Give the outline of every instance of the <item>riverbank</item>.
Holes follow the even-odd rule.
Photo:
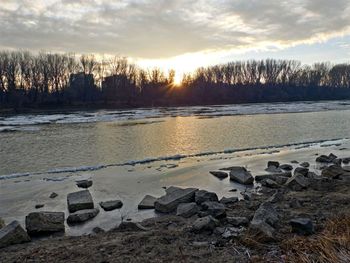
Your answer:
[[[265,171],[267,162],[264,162],[264,167],[250,169],[255,177],[255,187],[234,183],[243,186],[239,191],[239,200],[227,194],[231,191],[226,187],[228,178],[221,180],[210,174],[208,167],[204,168],[210,177],[225,189],[225,195],[218,194],[220,201],[213,209],[199,204],[195,193],[191,202],[196,201],[199,210],[188,218],[174,215],[175,211],[168,214],[143,220],[140,226],[130,222],[125,217],[121,224],[116,222],[111,230],[94,229],[90,234],[77,237],[63,237],[47,239],[1,249],[0,256],[3,262],[25,261],[42,262],[165,262],[199,262],[310,262],[314,261],[327,262],[347,262],[350,257],[349,223],[350,195],[350,170],[345,157],[350,154],[346,147],[336,150],[336,146],[331,146],[332,150],[343,160],[341,169],[339,159],[330,155],[331,160],[321,156],[320,147],[317,156],[308,149],[308,158],[298,158],[298,164],[292,158],[286,165]],[[231,174],[232,168],[228,167],[228,163],[221,160],[221,164],[217,164],[215,171],[224,168]],[[207,183],[197,181],[197,188],[213,191],[202,186]],[[270,159],[282,162],[281,156],[269,155]],[[290,164],[295,168],[292,172],[277,170],[281,168],[290,169]],[[230,197],[231,201],[227,202],[221,198],[225,196]],[[206,198],[212,199],[213,194],[205,194]],[[330,148],[325,148],[322,153],[329,152]],[[306,168],[304,161],[308,161],[310,166]],[[161,196],[166,193],[163,188]],[[315,162],[316,157],[321,162]]]

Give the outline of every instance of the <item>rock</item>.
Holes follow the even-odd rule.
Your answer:
[[[223,197],[220,199],[220,203],[224,204],[224,205],[228,204],[232,204],[237,202],[239,201],[238,197],[227,197],[229,198],[225,197]]]
[[[199,218],[193,223],[192,228],[192,230],[197,233],[204,231],[208,231],[212,232],[219,224],[219,221],[213,217],[209,215],[201,218]]]
[[[0,217],[0,229],[4,227],[5,227],[5,223],[3,219]]]
[[[314,227],[312,221],[308,218],[296,218],[291,220],[290,219],[290,224],[292,227],[292,232],[303,235],[310,235],[314,233]]]
[[[198,190],[200,191],[196,191],[195,196],[195,202],[200,205],[201,204],[204,202],[209,201],[219,202],[218,201],[218,195],[217,197],[216,193],[207,191],[205,190]]]
[[[59,195],[57,193],[53,192],[52,192],[49,197],[49,198],[53,199],[57,197]]]
[[[263,203],[262,203],[256,211],[253,218],[252,222],[256,222],[261,221],[266,223],[273,227],[275,226],[279,219],[278,216],[277,212],[271,203],[267,202]]]
[[[232,189],[230,189],[229,192],[237,192],[238,190],[234,188]]]
[[[267,202],[276,203],[282,201],[284,198],[284,196],[282,192],[278,191],[274,193],[267,201]]]
[[[266,187],[273,188],[278,188],[281,186],[278,184],[273,180],[269,179],[264,179],[266,180],[261,181],[261,184]]]
[[[251,192],[243,191],[245,192],[240,192],[240,193],[242,196],[244,200],[249,201],[250,201],[252,197],[252,193]]]
[[[291,163],[296,164],[300,163],[296,160],[292,160]]]
[[[331,162],[336,165],[341,166],[342,162],[342,159],[338,158],[335,159]]]
[[[84,188],[86,189],[92,186],[93,182],[92,180],[78,180],[80,181],[76,181],[76,185],[80,188]]]
[[[324,177],[318,177],[312,179],[310,185],[311,189],[315,190],[316,191],[329,191],[333,189],[335,185],[335,183],[333,179],[332,178]]]
[[[185,218],[188,218],[194,215],[199,212],[199,208],[196,203],[192,202],[194,203],[183,203],[179,204],[177,208],[177,212],[176,214],[177,216],[181,216]]]
[[[255,222],[251,222],[249,226],[249,230],[253,235],[257,237],[257,239],[261,242],[267,242],[274,241],[275,239],[275,230],[273,227],[266,223],[261,221],[253,221]]]
[[[293,177],[289,178],[285,185],[292,190],[296,191],[300,191],[308,187],[310,184],[309,180],[307,178],[300,174],[295,174]]]
[[[278,176],[275,181],[276,181],[277,184],[282,185],[283,185],[288,181],[289,177],[282,176]]]
[[[261,181],[266,179],[270,179],[276,181],[277,181],[279,177],[291,177],[292,175],[290,171],[286,172],[285,172],[274,174],[270,174],[272,173],[268,174],[260,175],[255,176],[255,180],[257,181]]]
[[[168,194],[172,194],[171,193],[182,189],[182,188],[174,186],[169,186],[171,187],[165,188],[165,192]]]
[[[230,172],[230,180],[246,185],[250,185],[253,184],[254,180],[254,178],[251,174],[251,173],[247,171],[244,167],[232,167],[232,168]]]
[[[19,221],[13,221],[8,225],[0,229],[0,248],[6,247],[11,245],[18,244],[26,242],[28,242],[31,240],[27,233],[21,226],[18,222]]]
[[[232,225],[236,227],[243,226],[245,226],[249,224],[249,222],[248,218],[244,217],[227,217],[226,219],[228,224]]]
[[[295,167],[294,174],[294,175],[299,174],[300,174],[304,176],[306,176],[308,174],[309,170],[308,168],[301,167],[297,167],[296,169]]]
[[[250,224],[249,229],[254,235],[259,236],[259,237],[262,241],[266,241],[266,242],[274,240],[275,231],[274,227],[278,221],[278,215],[276,211],[270,202],[264,202],[266,203],[262,203],[256,211],[254,215],[253,219]]]
[[[221,171],[210,171],[209,173],[222,180],[223,179],[227,178],[228,176],[229,175],[225,172]]]
[[[202,203],[202,207],[205,212],[209,215],[213,216],[215,218],[221,218],[226,216],[226,209],[225,205],[222,204],[217,202],[209,201],[205,201],[207,202]]]
[[[155,203],[155,210],[159,212],[166,213],[168,213],[174,211],[180,203],[187,203],[192,202],[194,201],[195,193],[199,189],[192,188],[180,189],[182,188],[178,188],[168,191],[172,188],[168,188],[167,194],[157,199]]]
[[[342,161],[344,164],[349,164],[350,162],[350,157],[346,157],[348,158],[343,158]]]
[[[72,213],[77,211],[80,210],[89,209],[93,209],[94,207],[94,205],[91,194],[90,193],[88,190],[84,190],[82,191],[76,192],[68,194],[67,197],[68,210]]]
[[[112,201],[107,201],[101,202],[99,203],[101,207],[105,211],[110,211],[121,208],[123,205],[122,201],[118,200],[110,200]]]
[[[99,227],[95,227],[92,229],[92,233],[96,234],[105,233],[105,230]]]
[[[293,166],[289,164],[283,164],[279,166],[279,168],[286,171],[290,171],[293,170]]]
[[[39,209],[45,206],[43,205],[45,204],[37,204],[36,206],[35,204],[35,209]]]
[[[336,165],[332,165],[328,167],[327,166],[324,170],[323,168],[321,175],[324,177],[332,178],[333,179],[337,179],[341,176],[346,175],[350,175],[350,173],[346,171],[341,167]]]
[[[319,177],[316,173],[312,172],[309,171],[306,175],[305,177],[309,179],[314,179]]]
[[[307,168],[311,165],[307,162],[302,162],[300,165],[302,167]]]
[[[337,156],[331,153],[332,154],[327,155],[329,156],[323,155],[319,156],[316,158],[316,162],[323,163],[332,163],[337,157]]]
[[[116,231],[125,232],[131,231],[132,232],[149,231],[149,229],[145,227],[138,223],[134,222],[128,222],[122,221],[119,226],[115,229]]]
[[[90,209],[80,210],[73,213],[69,215],[67,219],[67,223],[72,224],[81,223],[93,218],[97,216],[99,212],[99,209],[97,208],[93,209]]]
[[[25,219],[26,229],[29,235],[40,235],[53,233],[58,232],[64,232],[65,230],[64,219],[65,221],[65,216],[64,212],[35,212],[28,214]]]
[[[278,177],[274,174],[264,174],[262,175],[256,175],[255,177],[255,181],[259,182],[267,179],[275,180]]]
[[[155,205],[154,204],[157,199],[156,197],[150,195],[146,195],[138,205],[138,209],[154,209]]]
[[[267,167],[270,168],[268,167],[272,167],[279,168],[280,165],[279,162],[275,161],[268,161]]]
[[[332,161],[338,158],[337,156],[332,153],[330,153],[328,157],[331,161]]]

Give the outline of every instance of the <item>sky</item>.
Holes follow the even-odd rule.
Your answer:
[[[350,0],[344,0],[185,0],[0,0],[0,50],[22,49],[36,52],[41,51],[85,53],[108,56],[117,55],[129,57],[142,67],[159,67],[163,69],[173,68],[179,72],[191,71],[198,67],[239,60],[272,58],[281,59],[296,59],[308,64],[320,61],[327,61],[338,63],[350,61]]]

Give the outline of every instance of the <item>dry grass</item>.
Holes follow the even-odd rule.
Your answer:
[[[282,248],[286,256],[286,262],[315,263],[313,262],[326,263],[332,262],[337,263],[346,263],[350,262],[350,214],[339,216],[327,221],[323,231],[319,234],[308,237],[303,237],[297,236],[282,242]]]

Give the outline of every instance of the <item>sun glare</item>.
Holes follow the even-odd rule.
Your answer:
[[[174,83],[175,86],[180,86],[182,81],[182,77],[181,74],[176,72],[175,74]]]

